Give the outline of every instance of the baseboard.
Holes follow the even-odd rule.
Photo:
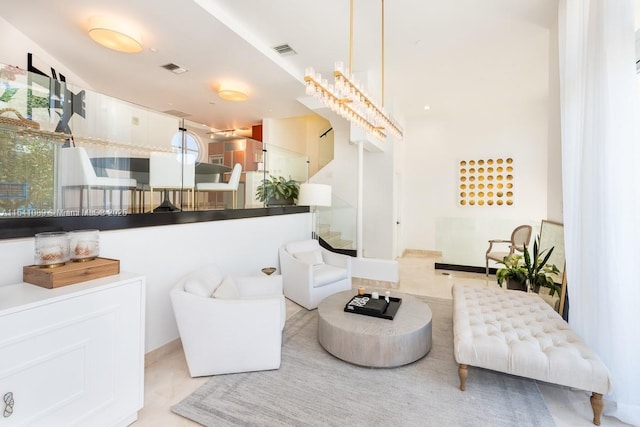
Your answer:
[[[478,273],[485,274],[485,267],[469,266],[453,264],[439,263],[435,263],[435,269],[457,271],[470,272],[474,273]],[[497,269],[489,267],[489,274],[495,274]]]
[[[173,340],[162,346],[150,351],[145,354],[145,368],[163,358],[169,354],[177,350],[182,348],[180,337]]]
[[[361,286],[367,289],[399,289],[399,282],[370,279],[353,277],[352,280],[352,284],[355,289]]]
[[[435,258],[443,256],[441,251],[426,250],[414,249],[405,249],[403,252],[402,256],[414,256],[431,257]]]

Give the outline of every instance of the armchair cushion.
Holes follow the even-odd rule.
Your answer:
[[[313,283],[313,287],[316,288],[320,287],[348,278],[349,274],[348,270],[345,268],[336,267],[328,264],[323,264],[314,266]]]
[[[234,280],[227,274],[222,281],[222,282],[214,292],[212,297],[216,298],[227,299],[236,299],[240,298],[240,293],[239,293]]]
[[[210,297],[222,282],[222,275],[216,266],[208,266],[191,274],[185,278],[184,286],[184,290],[189,293],[204,297]]]
[[[318,241],[311,239],[307,240],[299,241],[287,243],[285,246],[286,251],[291,254],[294,255],[299,252],[307,252],[315,250],[320,248]]]
[[[268,276],[264,275],[258,276],[235,276],[234,279],[235,284],[241,298],[256,298],[283,294],[283,284],[281,275],[272,275]]]
[[[307,264],[316,265],[324,264],[321,250],[318,248],[311,251],[298,252],[293,254],[294,258],[298,260]]]

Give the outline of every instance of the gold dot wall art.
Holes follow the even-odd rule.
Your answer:
[[[514,202],[514,161],[512,157],[464,160],[459,161],[458,198],[459,206],[512,206]]]

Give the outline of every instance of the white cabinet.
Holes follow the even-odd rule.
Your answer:
[[[117,275],[53,289],[47,289],[24,283],[0,287],[0,426],[125,426],[136,420],[138,410],[143,407],[145,278],[128,272]]]

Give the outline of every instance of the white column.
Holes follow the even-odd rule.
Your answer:
[[[357,214],[356,221],[356,235],[357,257],[362,258],[363,256],[363,183],[364,161],[364,141],[360,140],[358,143],[358,154],[357,197],[357,205],[356,210]]]

